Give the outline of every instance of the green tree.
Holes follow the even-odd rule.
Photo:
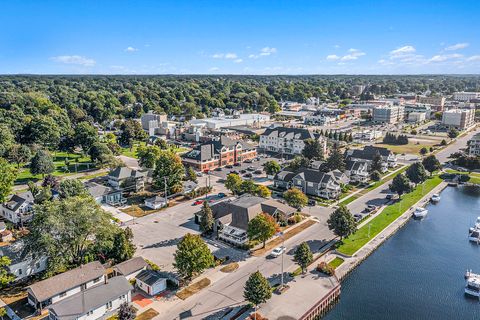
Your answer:
[[[120,305],[118,313],[118,320],[134,320],[136,317],[136,308],[135,308],[127,302],[125,302]]]
[[[174,266],[177,270],[180,276],[187,280],[191,280],[192,276],[202,272],[213,265],[214,261],[213,255],[205,242],[204,242],[199,235],[186,234],[178,244],[177,249],[174,255]]]
[[[296,248],[295,252],[294,257],[295,262],[301,267],[303,273],[304,272],[305,272],[308,266],[313,260],[313,255],[309,246],[307,242],[303,242]]]
[[[30,232],[26,238],[26,245],[27,251],[33,254],[43,254],[49,259],[48,268],[48,275],[52,275],[80,265],[97,258],[97,256],[111,251],[114,245],[114,237],[121,229],[112,223],[112,215],[101,208],[92,197],[80,197],[76,196],[61,200],[47,201],[40,205],[34,205],[35,214],[30,226]],[[105,260],[109,258],[107,254]]]
[[[308,202],[308,197],[300,190],[296,188],[293,188],[288,190],[283,193],[283,197],[287,202],[290,206],[294,207],[300,210],[302,208],[306,206]]]
[[[91,159],[98,167],[103,168],[110,167],[108,168],[113,168],[119,165],[119,161],[115,158],[112,152],[105,143],[95,142],[88,151],[89,155]]]
[[[273,217],[265,213],[260,213],[254,218],[249,221],[248,224],[247,234],[250,241],[257,240],[262,242],[264,247],[267,240],[271,238],[275,234],[277,227],[276,223]]]
[[[255,312],[258,305],[264,303],[270,299],[272,295],[272,291],[270,285],[268,281],[260,272],[261,271],[256,271],[250,275],[245,285],[244,290],[244,298],[250,303],[255,306]]]
[[[58,190],[59,194],[60,197],[64,199],[66,198],[78,196],[88,196],[89,194],[85,186],[80,180],[76,179],[65,179],[60,182]]]
[[[420,162],[416,162],[408,167],[406,171],[406,174],[409,180],[416,184],[424,182],[427,178],[428,176],[422,163]]]
[[[265,162],[263,165],[265,171],[267,175],[273,176],[281,170],[281,168],[279,164],[275,160],[272,160]]]
[[[15,138],[10,128],[5,124],[0,124],[0,157],[7,157],[8,153],[10,153],[12,148],[15,144]]]
[[[381,172],[382,170],[382,166],[383,160],[379,152],[378,152],[374,155],[370,168],[370,172],[373,173],[374,171]]]
[[[426,147],[422,147],[419,152],[420,152],[421,155],[426,155],[428,153],[428,149]]]
[[[135,246],[132,241],[133,241],[133,232],[128,226],[125,230],[121,229],[122,228],[117,229],[113,236],[113,244],[110,250],[107,251],[107,254],[110,260],[111,258],[115,263],[119,263],[128,260],[132,258],[136,250]]]
[[[4,318],[7,314],[7,312],[5,308],[6,307],[0,307],[0,319],[3,320],[4,320]]]
[[[288,167],[290,170],[295,171],[302,167],[308,167],[310,163],[310,161],[306,158],[302,156],[297,156],[289,163]]]
[[[197,175],[195,171],[192,167],[188,167],[187,170],[187,176],[188,180],[193,182],[197,183],[198,179],[197,180]]]
[[[314,159],[317,160],[322,160],[323,158],[323,148],[319,140],[320,139],[310,139],[312,138],[304,140],[304,147],[302,151],[302,155],[306,158],[310,160]]]
[[[381,177],[381,175],[379,171],[375,170],[376,171],[372,171],[370,175],[371,179],[375,181],[380,181]]]
[[[453,128],[449,130],[448,133],[448,137],[452,139],[456,138],[459,134],[458,130],[457,130]]]
[[[441,144],[442,146],[446,146],[447,145],[447,141],[444,139],[442,139]]]
[[[32,159],[30,165],[30,171],[33,175],[42,174],[43,178],[46,174],[48,174],[52,173],[55,169],[52,156],[51,155],[48,151],[41,149],[40,148]]]
[[[245,193],[252,194],[252,195],[257,193],[258,187],[251,179],[247,179],[242,181],[240,186],[239,193],[243,194]]]
[[[142,167],[150,169],[154,169],[155,165],[159,158],[162,151],[159,147],[155,146],[140,146],[137,150],[137,156],[139,159],[139,163]]]
[[[342,239],[352,234],[356,231],[357,226],[354,218],[351,213],[347,207],[341,204],[336,210],[332,213],[327,221],[327,224],[330,230],[333,230],[334,233]]]
[[[257,185],[256,194],[261,197],[265,198],[269,198],[271,196],[271,192],[269,188],[264,185]]]
[[[182,182],[185,175],[185,169],[183,165],[179,156],[173,152],[169,151],[161,151],[157,160],[153,174],[153,181],[156,187],[160,189],[160,190],[164,190],[166,181],[166,186],[170,194],[176,193],[181,191],[183,187]]]
[[[119,139],[120,144],[127,146],[132,147],[135,140],[139,140],[143,141],[148,137],[147,133],[143,130],[141,124],[137,121],[130,119],[124,122],[121,126],[121,133]]]
[[[88,153],[90,148],[94,145],[94,143],[98,142],[98,133],[96,128],[87,122],[83,121],[83,122],[78,123],[74,130],[73,139],[75,145],[81,147],[84,153]]]
[[[204,201],[203,204],[200,214],[199,228],[202,233],[209,233],[213,231],[213,227],[215,222],[214,219],[212,209],[211,210],[209,203],[208,205],[208,201]]]
[[[389,186],[390,190],[396,193],[401,197],[402,194],[410,192],[412,188],[411,187],[410,182],[407,177],[403,174],[398,174],[393,178],[392,182]]]
[[[7,198],[12,191],[12,187],[17,176],[17,170],[12,166],[4,159],[0,157],[0,203],[6,202]]]
[[[337,147],[334,147],[332,152],[328,158],[325,164],[325,169],[328,171],[336,170],[345,171],[345,163],[343,155],[342,155]]]
[[[28,162],[32,156],[32,155],[31,151],[29,147],[25,145],[20,145],[16,144],[11,147],[8,152],[8,160],[9,160],[17,164],[17,168],[19,169],[21,164]]]
[[[433,172],[441,169],[441,165],[439,161],[435,156],[436,155],[430,155],[422,160],[422,163],[425,169],[432,173]]]
[[[228,190],[230,190],[233,194],[237,194],[241,189],[242,180],[240,176],[237,174],[229,174],[226,179],[225,186]]]
[[[49,116],[42,115],[32,119],[25,127],[24,138],[24,142],[29,143],[41,144],[44,148],[48,148],[54,151],[59,144],[61,135],[60,128],[56,122]]]
[[[14,275],[10,273],[8,268],[11,264],[11,260],[6,256],[2,256],[1,258],[0,256],[0,288],[4,288],[6,285],[15,280],[15,276]]]

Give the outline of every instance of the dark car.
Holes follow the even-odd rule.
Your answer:
[[[246,173],[246,171],[247,170],[243,169],[241,170],[240,171],[241,175],[242,174]]]
[[[316,201],[312,199],[309,199],[308,201],[308,205],[311,206],[315,206],[316,205]]]
[[[362,215],[360,214],[354,214],[353,216],[356,222],[358,222],[362,219]]]
[[[226,165],[225,168],[231,169],[232,167],[233,169],[233,165]]]
[[[221,167],[219,167],[214,170],[216,171],[221,171],[224,169]]]
[[[217,194],[217,197],[222,198],[226,197],[226,194],[221,192]]]
[[[252,174],[251,173],[248,173],[244,174],[244,177],[247,178],[251,178],[252,176]]]
[[[228,173],[233,174],[237,174],[238,176],[239,172],[235,170],[233,170]]]
[[[253,172],[256,174],[262,174],[262,170],[260,169],[256,170]]]
[[[235,166],[241,166],[241,163],[238,162],[233,165]]]

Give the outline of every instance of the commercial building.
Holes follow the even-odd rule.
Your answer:
[[[404,110],[403,106],[391,105],[387,106],[378,106],[373,109],[373,116],[372,120],[376,123],[381,123],[394,124],[400,122],[404,119]]]
[[[448,110],[443,113],[442,118],[442,125],[448,128],[454,128],[460,130],[466,129],[470,127],[474,124],[475,110],[473,109],[454,109],[452,110]]]
[[[217,117],[201,119],[196,119],[188,121],[190,125],[205,124],[205,127],[211,129],[216,129],[237,126],[259,126],[271,120],[269,115],[254,113],[256,114],[238,114],[233,116]]]
[[[245,160],[255,158],[257,155],[256,147],[241,140],[233,140],[225,136],[219,136],[221,137],[198,146],[189,152],[185,153],[182,157],[182,161],[184,165],[193,167],[195,169],[201,171],[211,170],[228,165],[245,161]]]
[[[455,92],[453,95],[453,100],[465,102],[468,102],[473,99],[480,99],[480,92]]]
[[[476,133],[468,142],[468,152],[470,156],[480,156],[480,133]]]
[[[415,123],[422,122],[426,120],[427,119],[426,114],[425,112],[410,112],[408,115],[407,120],[408,122]]]
[[[144,114],[141,116],[141,120],[142,128],[148,132],[150,136],[154,135],[162,123],[167,121],[167,115],[165,114],[156,114],[152,112],[154,111],[148,111],[148,112]]]
[[[432,111],[431,105],[427,104],[420,103],[416,103],[414,104],[406,104],[402,107],[404,107],[404,118],[409,119],[410,112],[411,113],[424,113],[426,119],[429,119],[431,115],[431,111]]]
[[[303,128],[275,127],[277,128],[269,128],[260,136],[259,147],[266,151],[290,155],[301,154],[305,145],[303,140],[310,139],[315,139],[314,134],[307,129]],[[324,152],[326,152],[326,141],[320,137]]]
[[[434,110],[437,111],[442,111],[444,110],[446,98],[442,96],[417,96],[417,102],[420,103],[427,104],[431,105]]]

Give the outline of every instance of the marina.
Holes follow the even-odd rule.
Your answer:
[[[390,238],[345,278],[342,284],[342,293],[339,303],[326,315],[324,319],[403,319],[407,318],[422,319],[472,319],[480,317],[480,306],[478,298],[466,293],[468,283],[464,277],[466,269],[478,273],[480,248],[477,244],[469,242],[466,231],[476,219],[480,212],[480,188],[462,186],[458,188],[446,188],[441,194],[441,200],[427,205],[428,216],[421,220],[410,219],[403,228]],[[475,284],[476,278],[472,277],[472,284]]]

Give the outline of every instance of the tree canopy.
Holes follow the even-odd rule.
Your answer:
[[[175,261],[174,266],[182,277],[190,281],[193,275],[203,272],[207,268],[211,267],[215,261],[209,248],[199,235],[186,234],[178,244],[174,257]]]
[[[336,235],[342,238],[346,237],[355,232],[357,225],[355,220],[348,208],[344,205],[340,205],[330,216],[327,222],[329,229],[333,231]]]
[[[265,247],[265,242],[269,239],[274,235],[277,230],[277,225],[273,217],[265,213],[259,213],[255,218],[251,219],[248,223],[247,235],[250,240],[257,240],[263,243],[263,247]]]

